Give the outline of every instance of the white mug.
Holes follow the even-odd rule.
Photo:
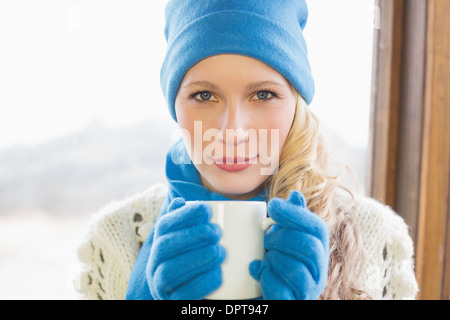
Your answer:
[[[263,296],[259,283],[251,277],[249,270],[249,266],[252,261],[263,259],[265,253],[264,244],[264,238],[265,232],[269,227],[275,223],[271,218],[267,218],[267,206],[265,201],[203,201],[211,207],[212,215],[211,222],[217,224],[222,230],[222,237],[219,243],[226,249],[226,257],[222,265],[222,285],[205,299],[225,300],[242,299],[253,299]]]

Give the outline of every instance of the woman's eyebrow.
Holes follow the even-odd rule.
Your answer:
[[[286,84],[285,86],[284,84],[279,82],[266,80],[266,81],[255,82],[253,83],[248,84],[245,88],[247,90],[254,90],[264,86],[272,85],[279,86],[285,88],[286,88]],[[218,86],[208,81],[193,81],[183,86],[183,88],[186,88],[192,86],[199,86],[207,88],[213,90],[217,90]]]
[[[273,85],[274,85],[286,88],[287,87],[283,84],[279,82],[273,81],[262,81],[258,82],[255,82],[247,85],[246,88],[248,90],[254,90],[264,86]]]
[[[183,86],[183,88],[185,88],[196,85],[197,86],[205,87],[213,90],[217,90],[217,86],[212,83],[208,81],[193,81]]]

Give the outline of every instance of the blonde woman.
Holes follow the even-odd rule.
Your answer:
[[[266,253],[263,259],[253,261],[249,266],[249,274],[262,285],[262,299],[414,299],[418,289],[414,275],[413,248],[405,223],[396,213],[374,200],[348,192],[339,185],[339,178],[330,175],[331,160],[318,130],[318,121],[308,106],[314,96],[314,84],[302,32],[307,21],[308,11],[305,1],[218,1],[172,0],[167,4],[165,33],[169,48],[161,71],[161,84],[171,114],[184,135],[169,148],[166,161],[167,184],[158,184],[132,198],[107,206],[96,215],[86,241],[79,249],[79,256],[85,267],[78,276],[78,289],[85,299],[203,299],[221,286],[221,267],[227,253],[220,245],[221,230],[210,221],[210,209],[202,200],[267,201],[269,214],[277,223],[265,236]],[[194,204],[185,204],[190,200],[201,200]]]

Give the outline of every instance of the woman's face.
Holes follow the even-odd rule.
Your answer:
[[[176,115],[189,155],[200,174],[203,185],[209,189],[234,199],[248,199],[260,193],[264,187],[264,183],[278,168],[279,156],[286,140],[295,114],[296,96],[289,82],[279,73],[259,60],[244,56],[231,54],[221,54],[204,59],[191,68],[186,74],[180,86],[175,103]]]

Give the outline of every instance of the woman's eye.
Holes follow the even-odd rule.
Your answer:
[[[195,97],[197,100],[208,101],[215,101],[217,100],[210,92],[204,91],[206,92],[200,92],[195,95]]]
[[[266,100],[270,99],[273,95],[271,92],[267,91],[259,91],[253,96],[251,100],[257,99],[255,100]]]

